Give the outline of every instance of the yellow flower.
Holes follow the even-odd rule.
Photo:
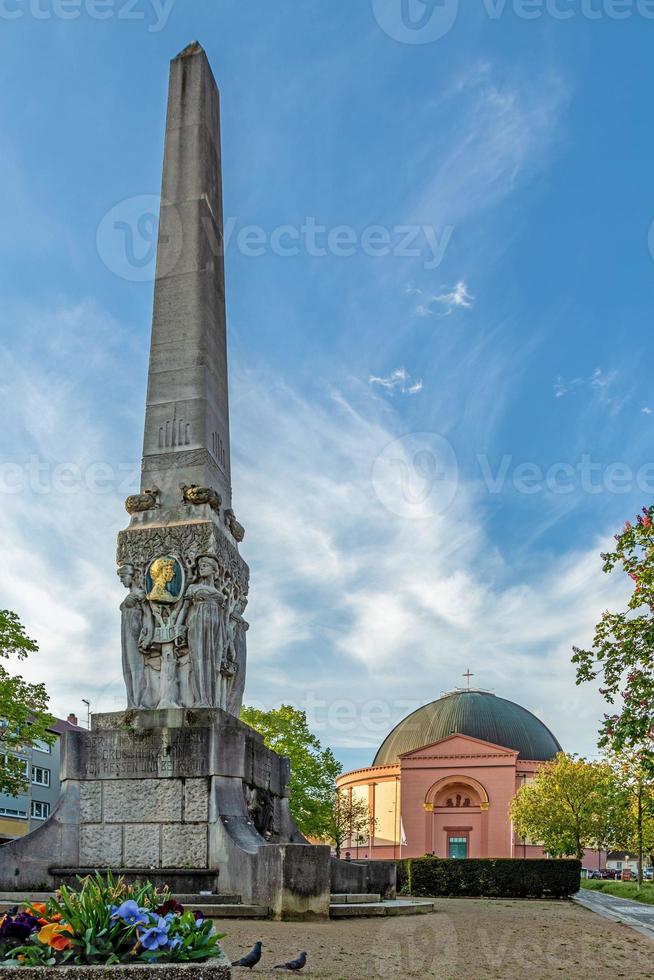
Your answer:
[[[62,951],[68,949],[72,944],[71,940],[65,937],[64,933],[72,934],[72,929],[70,925],[66,924],[51,923],[43,926],[37,935],[40,942],[58,951]]]

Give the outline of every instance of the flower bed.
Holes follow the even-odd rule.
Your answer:
[[[152,975],[153,967],[160,980],[230,977],[229,964],[219,945],[221,938],[200,912],[187,911],[166,892],[160,892],[150,883],[128,885],[123,879],[97,873],[81,880],[78,890],[63,887],[45,904],[25,904],[0,918],[0,965],[5,969],[16,969],[27,978],[63,977],[68,976],[109,975],[117,980],[123,975],[130,980]]]

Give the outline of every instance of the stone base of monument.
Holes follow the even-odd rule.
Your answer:
[[[288,804],[289,761],[266,748],[261,736],[234,716],[218,709],[131,710],[93,716],[91,731],[66,733],[62,742],[62,798],[52,815],[39,830],[0,848],[0,889],[14,892],[50,889],[95,869],[112,869],[132,880],[150,880],[175,892],[224,894],[270,909],[271,917],[278,919],[328,917],[330,896],[330,848],[308,845],[294,824]]]

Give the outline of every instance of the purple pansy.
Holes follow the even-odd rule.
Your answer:
[[[14,916],[7,915],[0,919],[0,940],[13,939],[21,941],[25,941],[33,931],[39,928],[38,919],[27,912],[21,912]]]

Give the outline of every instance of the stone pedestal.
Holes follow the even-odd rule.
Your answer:
[[[38,831],[0,849],[0,890],[25,890],[51,887],[94,869],[110,868],[129,877],[166,882],[177,892],[208,892],[238,895],[244,902],[268,906],[276,918],[329,915],[329,848],[309,846],[295,826],[288,807],[289,761],[266,748],[260,735],[229,713],[216,709],[175,709],[164,711],[130,711],[93,716],[91,732],[67,733],[62,744],[62,798],[51,818]]]

